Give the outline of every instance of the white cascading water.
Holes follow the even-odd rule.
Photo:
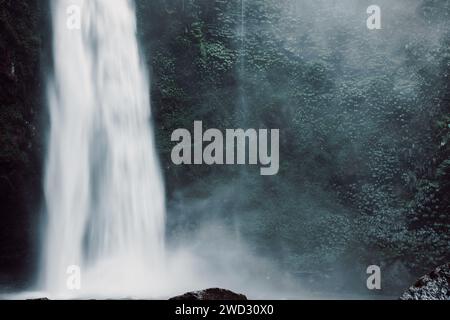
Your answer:
[[[137,296],[157,296],[164,280],[161,276],[164,267],[164,232],[165,216],[163,183],[158,164],[150,122],[151,115],[147,71],[141,60],[136,32],[136,21],[134,3],[129,0],[54,0],[52,4],[54,42],[53,46],[54,62],[54,74],[49,83],[49,102],[51,123],[45,181],[45,195],[48,220],[44,245],[43,272],[45,290],[51,295],[77,295],[114,297]],[[67,272],[70,266],[79,266],[81,273],[81,291],[70,291],[67,285],[70,276]],[[72,29],[67,26],[68,10],[73,4],[81,8],[81,29]]]

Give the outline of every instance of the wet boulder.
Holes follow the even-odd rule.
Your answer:
[[[246,296],[242,294],[238,294],[233,292],[229,290],[217,288],[208,289],[199,291],[189,292],[179,296],[169,299],[172,300],[183,300],[187,301],[208,300],[247,300]]]
[[[400,297],[401,300],[450,300],[450,263],[446,264],[437,268],[429,274],[422,277]]]

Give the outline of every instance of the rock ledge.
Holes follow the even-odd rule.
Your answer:
[[[429,274],[422,277],[411,287],[401,296],[400,300],[450,300],[450,263],[444,265],[437,268]]]
[[[247,300],[246,296],[242,294],[238,294],[228,290],[217,288],[211,288],[213,289],[200,290],[202,291],[189,292],[179,296],[169,299],[173,301],[176,300],[197,301],[198,300]]]

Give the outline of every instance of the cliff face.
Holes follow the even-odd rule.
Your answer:
[[[46,1],[34,0],[0,0],[0,78],[0,232],[0,286],[24,282],[28,270],[33,267],[35,253],[33,232],[36,232],[37,212],[40,190],[40,152],[41,146],[40,131],[43,85],[41,67],[41,53],[46,21],[42,13],[47,5]]]

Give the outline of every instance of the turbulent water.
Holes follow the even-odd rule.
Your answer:
[[[54,72],[49,82],[49,102],[51,125],[49,137],[45,184],[46,207],[48,218],[45,234],[43,265],[43,279],[45,290],[54,295],[77,294],[108,296],[157,295],[160,270],[164,270],[164,193],[150,124],[151,114],[147,73],[141,60],[136,33],[136,20],[133,1],[123,0],[54,0],[52,4]],[[69,266],[79,267],[81,272],[81,291],[70,291],[67,285],[71,275]],[[70,14],[75,13],[73,4],[81,8],[81,22],[79,30],[68,24]]]

